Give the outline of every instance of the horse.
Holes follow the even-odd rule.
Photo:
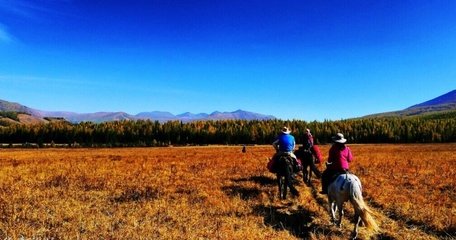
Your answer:
[[[344,202],[350,201],[354,208],[355,218],[354,228],[352,234],[352,239],[356,239],[358,232],[358,227],[361,221],[363,222],[367,229],[377,232],[379,228],[375,221],[371,216],[372,212],[365,203],[362,196],[362,187],[361,182],[358,177],[350,173],[343,173],[336,178],[328,187],[328,199],[331,221],[339,227],[341,227],[341,225],[343,214],[343,206]],[[336,211],[338,211],[339,219],[336,221]]]
[[[319,178],[321,177],[321,173],[317,168],[315,164],[315,163],[320,161],[320,160],[315,153],[311,149],[307,149],[302,146],[295,151],[295,155],[296,155],[298,159],[300,159],[302,164],[303,180],[305,183],[310,184],[311,182],[312,171]]]
[[[293,166],[293,159],[290,155],[286,154],[280,154],[274,164],[274,167],[276,171],[277,180],[278,184],[279,192],[279,197],[282,199],[286,199],[287,193],[287,187],[289,188],[292,195],[295,196],[299,196],[299,193],[293,184],[293,180],[292,175],[294,171]]]

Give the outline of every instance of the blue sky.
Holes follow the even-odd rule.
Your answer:
[[[456,89],[456,1],[394,1],[346,0],[334,1],[256,1],[234,0],[171,1],[69,0],[0,0],[0,99],[20,103],[33,108],[52,111],[66,110],[83,113],[101,111],[123,111],[134,114],[144,111],[168,111],[174,114],[244,110],[273,115],[282,119],[322,120],[327,119],[335,120],[361,116],[373,113],[398,110],[423,102]]]

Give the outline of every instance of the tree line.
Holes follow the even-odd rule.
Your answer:
[[[271,144],[283,126],[290,126],[298,144],[302,143],[306,127],[311,130],[317,144],[327,144],[333,135],[338,132],[343,133],[350,143],[433,143],[456,142],[456,113],[429,116],[413,117],[366,118],[332,121],[314,121],[310,122],[299,120],[232,120],[200,121],[185,123],[178,121],[162,122],[147,120],[132,120],[116,121],[100,123],[84,122],[73,124],[63,121],[57,121],[32,125],[17,124],[4,127],[0,127],[0,143],[6,144],[25,143],[34,143],[38,146],[69,145],[75,145],[89,147],[156,146],[183,145],[197,145],[220,144],[226,145],[245,144]]]

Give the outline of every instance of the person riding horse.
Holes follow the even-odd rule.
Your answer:
[[[305,133],[304,136],[303,147],[310,151],[310,150],[313,146],[314,144],[314,140],[312,135],[310,131],[311,130],[307,128]]]
[[[293,152],[295,148],[296,142],[295,144],[295,139],[288,127],[283,127],[281,132],[274,142],[272,144],[276,151],[276,152],[273,157],[273,159],[277,159],[279,156],[284,155],[288,155],[292,157],[295,162],[297,158]]]
[[[299,196],[299,192],[297,190],[293,185],[293,173],[300,170],[298,166],[298,161],[293,151],[294,151],[296,143],[295,144],[295,139],[288,127],[283,127],[281,132],[274,142],[272,144],[276,151],[272,159],[273,167],[278,175],[279,185],[279,191],[281,191],[281,180],[284,175],[285,179],[285,183],[290,189],[291,193],[295,196]],[[282,198],[286,198],[286,187],[284,194],[280,193]]]
[[[333,179],[340,174],[345,173],[349,170],[349,163],[353,161],[353,156],[351,151],[349,147],[345,145],[346,141],[347,141],[344,137],[342,133],[338,133],[332,137],[333,144],[329,151],[329,155],[328,160],[326,164],[327,168],[325,170],[322,175],[322,189],[321,194],[327,194],[328,190],[328,186]]]

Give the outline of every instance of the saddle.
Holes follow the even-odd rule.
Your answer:
[[[280,158],[284,158],[285,161],[292,166],[292,171],[296,173],[302,170],[302,164],[300,160],[294,157],[288,153],[284,152],[282,152],[277,156],[277,160],[278,162]]]
[[[297,172],[301,170],[302,170],[302,166],[301,162],[297,159],[293,157],[288,153],[281,153],[269,159],[268,163],[267,164],[267,169],[272,173],[277,173],[277,165],[281,158],[288,164],[292,166],[292,168],[293,172]]]
[[[338,176],[343,175],[341,174],[346,174],[351,173],[347,170],[343,171],[337,171],[332,174],[329,178],[329,184],[330,184],[336,180]]]

